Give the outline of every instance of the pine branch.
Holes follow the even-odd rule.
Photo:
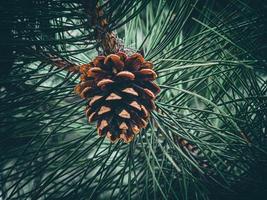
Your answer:
[[[214,199],[243,198],[242,194],[249,190],[254,199],[263,189],[253,190],[252,184],[264,185],[264,170],[259,166],[266,166],[266,74],[263,68],[266,66],[265,45],[266,32],[265,7],[261,1],[258,7],[257,2],[237,1],[164,1],[119,0],[105,1],[63,1],[59,0],[39,1],[12,1],[5,2],[1,7],[2,33],[7,39],[1,38],[1,47],[8,56],[15,50],[14,54],[7,61],[3,55],[0,61],[7,66],[1,76],[0,113],[1,123],[0,160],[1,194],[4,199],[56,198],[83,199],[184,199]],[[84,106],[89,103],[76,97],[73,91],[80,74],[79,66],[91,62],[96,55],[115,53],[122,48],[131,54],[137,50],[144,50],[145,58],[153,62],[161,90],[156,100],[157,112],[153,112],[146,128],[129,144],[120,143],[112,144],[103,138],[99,138],[95,126],[88,123],[84,114]]]

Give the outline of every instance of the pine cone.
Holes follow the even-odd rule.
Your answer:
[[[75,91],[83,98],[88,99],[88,104],[86,108],[86,115],[89,122],[97,121],[97,128],[99,136],[107,136],[112,143],[120,139],[127,143],[133,140],[135,134],[138,134],[141,130],[147,126],[147,122],[151,112],[155,107],[154,100],[160,89],[156,84],[152,82],[157,77],[156,73],[152,70],[153,64],[145,60],[142,55],[136,53],[128,57],[124,52],[118,52],[118,53],[105,56],[97,56],[91,63],[80,66],[81,82],[76,86]]]

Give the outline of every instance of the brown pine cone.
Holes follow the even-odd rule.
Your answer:
[[[118,53],[105,56],[97,56],[91,63],[80,66],[81,82],[76,86],[75,91],[83,98],[88,99],[88,104],[86,110],[86,115],[89,122],[97,121],[97,128],[99,136],[107,136],[112,143],[120,139],[127,143],[131,141],[134,137],[134,135],[139,133],[141,129],[146,127],[150,113],[155,107],[154,100],[160,89],[156,84],[152,82],[157,77],[156,73],[152,70],[153,64],[145,60],[142,55],[136,53],[128,57],[124,52],[118,52]]]

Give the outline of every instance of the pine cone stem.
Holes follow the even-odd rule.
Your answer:
[[[95,29],[95,36],[98,43],[101,47],[104,55],[108,55],[113,53],[117,53],[118,49],[117,47],[117,43],[116,34],[115,33],[109,30],[109,25],[108,20],[105,15],[104,12],[103,7],[97,6],[96,5],[95,17],[94,21]]]

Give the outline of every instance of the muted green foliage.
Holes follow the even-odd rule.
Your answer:
[[[267,122],[266,109],[267,104],[266,63],[266,6],[253,1],[238,0],[228,1],[207,1],[130,0],[126,1],[112,0],[108,3],[100,1],[104,6],[110,23],[110,29],[116,31],[126,47],[136,51],[143,49],[147,60],[151,60],[159,77],[157,81],[162,90],[156,100],[157,111],[153,112],[148,127],[139,134],[131,144],[120,143],[112,144],[107,140],[98,137],[94,124],[88,124],[84,112],[86,102],[75,95],[73,89],[79,81],[78,76],[55,66],[47,55],[51,54],[76,64],[89,63],[98,53],[96,49],[98,45],[94,37],[94,29],[88,16],[93,5],[93,1],[64,0],[11,0],[2,4],[0,8],[2,24],[1,33],[1,65],[0,122],[1,126],[0,153],[0,199],[134,199],[217,199],[250,197],[242,191],[256,185],[253,195],[260,195],[265,192],[259,180],[266,165],[266,126]],[[189,142],[195,149],[194,154],[178,142],[182,138]]]

